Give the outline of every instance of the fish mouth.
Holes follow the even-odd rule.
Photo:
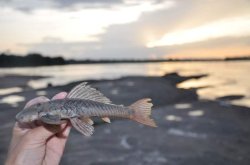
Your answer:
[[[26,117],[25,116],[22,112],[19,112],[15,117],[15,121],[19,123],[28,123],[33,122],[31,121]]]
[[[20,112],[16,114],[15,119],[18,123],[19,122],[24,118],[21,114]]]

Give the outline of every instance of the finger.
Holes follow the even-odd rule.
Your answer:
[[[52,100],[63,99],[67,96],[67,92],[61,92],[59,93],[54,96],[53,96]]]
[[[62,137],[63,136],[67,138],[69,135],[71,128],[70,124],[69,126],[68,124],[63,131],[62,133]]]
[[[47,102],[50,100],[48,98],[44,96],[39,96],[41,97],[37,97],[33,99],[26,103],[25,107],[23,108],[27,108],[38,103]]]
[[[43,125],[38,126],[32,129],[23,129],[20,125],[19,123],[15,123],[15,125],[13,131],[13,135],[10,146],[10,150],[15,147],[17,143],[19,143],[25,146],[30,146],[42,144],[42,145],[45,144],[47,139],[48,139],[57,133],[61,131],[61,130],[60,126],[50,125],[43,126]],[[21,141],[23,142],[20,142]]]
[[[60,125],[62,126],[61,129],[62,127],[61,131],[56,134],[57,137],[61,138],[65,138],[66,139],[69,135],[71,129],[71,125],[69,121],[65,124],[67,125]]]
[[[30,130],[25,136],[25,140],[26,139],[31,143],[46,143],[47,139],[48,139],[57,133],[61,131],[61,126],[57,125],[50,125],[44,124],[43,126],[39,126],[35,128]]]
[[[12,132],[12,137],[10,145],[9,150],[13,150],[11,149],[14,148],[15,145],[20,141],[22,136],[26,133],[27,133],[28,129],[23,128],[27,126],[23,125],[20,125],[20,123],[16,122],[14,125]]]
[[[53,136],[47,141],[46,146],[46,153],[45,160],[49,159],[49,157],[53,157],[54,164],[59,164],[61,158],[65,147],[66,142],[68,138],[68,136],[70,132],[71,127],[70,127],[68,123],[65,127],[65,125],[61,125],[63,129],[62,130],[60,133],[56,134],[56,136]],[[58,135],[61,134],[63,135]]]

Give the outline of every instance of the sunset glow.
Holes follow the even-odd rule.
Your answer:
[[[23,0],[13,0],[11,1],[0,1],[0,52],[11,52],[17,54],[24,55],[30,52],[37,52],[45,55],[52,56],[61,55],[65,58],[86,59],[115,59],[148,58],[152,59],[172,57],[181,58],[192,57],[205,58],[210,57],[223,58],[229,56],[238,56],[250,54],[249,48],[250,32],[250,6],[248,2],[244,0],[232,0],[210,1],[201,2],[192,0],[188,1],[179,1],[175,0],[161,1],[150,0],[146,1],[127,0],[121,1],[70,1],[30,0],[29,3],[22,3]]]
[[[248,35],[250,35],[250,15],[245,17],[233,18],[219,21],[190,29],[185,29],[180,31],[172,32],[166,34],[160,39],[156,41],[148,42],[147,47],[151,48],[151,47],[176,45],[180,45],[182,44],[196,42],[210,39],[222,37],[238,37]]]

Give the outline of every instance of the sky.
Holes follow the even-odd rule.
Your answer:
[[[40,53],[47,56],[62,56],[67,59],[129,59],[134,58],[138,59],[179,58],[219,58],[250,55],[250,0],[136,0],[42,0],[0,0],[0,52],[10,52],[20,55],[24,55],[28,53]]]

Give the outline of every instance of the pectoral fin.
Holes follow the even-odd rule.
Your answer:
[[[83,121],[77,118],[71,118],[70,120],[73,127],[81,133],[86,136],[91,136],[93,134],[94,130],[94,128],[90,123],[86,122]]]
[[[42,122],[49,124],[54,124],[58,125],[63,123],[63,121],[61,119],[60,115],[52,115],[46,114],[48,115],[41,116],[41,118],[39,118],[43,121]]]

